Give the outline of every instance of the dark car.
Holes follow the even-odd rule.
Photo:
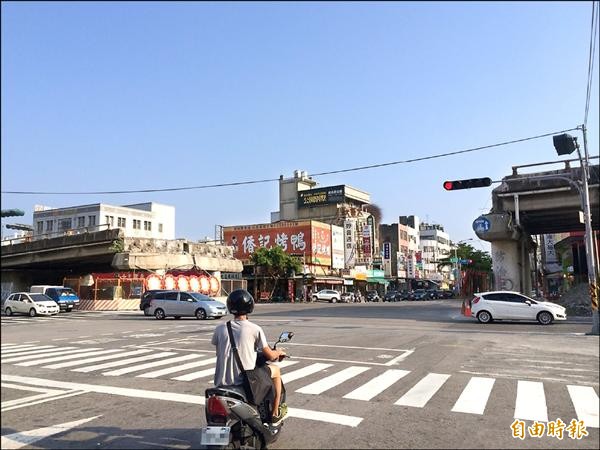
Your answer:
[[[383,299],[383,301],[394,302],[400,300],[400,294],[396,291],[388,291],[385,295]]]
[[[366,300],[369,302],[380,302],[381,300],[377,291],[368,291],[366,295]]]
[[[400,292],[400,300],[405,301],[414,300],[413,293],[413,292],[408,290],[404,290]]]
[[[413,300],[426,300],[430,297],[429,296],[428,292],[424,289],[415,289],[413,293]]]
[[[442,291],[443,298],[447,299],[450,298],[454,298],[454,292],[450,290],[442,290],[441,293]]]
[[[340,301],[344,303],[350,303],[355,302],[355,296],[353,292],[345,292],[341,294]]]
[[[145,312],[145,315],[149,315],[147,312],[147,308],[149,307],[151,299],[154,298],[155,294],[160,292],[164,292],[165,290],[159,289],[161,290],[149,290],[145,291],[141,296],[139,309]]]
[[[429,289],[428,291],[429,299],[436,300],[434,299],[439,299],[443,298],[443,293],[441,290],[437,289]]]

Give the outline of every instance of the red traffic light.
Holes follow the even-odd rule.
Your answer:
[[[483,187],[487,187],[491,185],[492,181],[489,177],[483,177],[485,178],[480,178],[460,180],[450,181],[445,181],[443,184],[444,189],[449,191],[456,190],[476,188]]]

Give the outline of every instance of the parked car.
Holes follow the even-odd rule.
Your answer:
[[[413,293],[413,292],[408,290],[404,290],[400,292],[400,300],[404,301],[413,300],[414,300]]]
[[[427,299],[435,300],[436,299],[440,298],[437,289],[429,289],[425,292],[427,292]]]
[[[321,300],[324,301],[328,301],[331,303],[335,303],[341,300],[341,295],[338,291],[326,289],[323,289],[312,295],[312,301],[317,301]]]
[[[203,320],[209,318],[219,319],[227,314],[227,309],[225,305],[217,300],[202,294],[196,292],[176,291],[165,290],[163,291],[156,291],[149,295],[150,299],[145,315],[153,315],[157,319],[163,319],[166,317],[171,316],[177,319],[184,317],[195,317]]]
[[[353,292],[345,292],[341,294],[340,300],[341,302],[350,303],[355,302],[355,296]]]
[[[73,289],[64,286],[42,285],[35,285],[30,287],[30,292],[44,294],[48,296],[57,303],[61,311],[65,311],[67,312],[71,311],[74,307],[79,305],[80,299]]]
[[[368,291],[366,294],[366,301],[371,302],[379,302],[382,300],[381,299],[377,291]]]
[[[454,298],[454,292],[451,290],[441,290],[442,298],[448,299],[446,298]]]
[[[509,291],[494,291],[490,292],[476,293],[472,299],[468,302],[471,312],[471,316],[476,318],[482,323],[489,323],[495,320],[529,320],[533,321],[537,320],[541,325],[549,325],[555,320],[566,320],[567,316],[565,308],[560,305],[551,302],[535,300],[517,292]]]
[[[426,300],[430,297],[428,297],[428,292],[424,289],[417,289],[415,290],[414,291],[412,297],[413,300]]]
[[[396,291],[389,291],[384,295],[383,299],[384,303],[386,301],[391,302],[395,302],[400,300],[400,294]]]
[[[17,313],[20,314],[26,314],[32,317],[38,315],[51,315],[58,314],[60,309],[58,304],[51,298],[45,294],[35,293],[18,292],[10,294],[4,303],[4,311],[7,316]]]

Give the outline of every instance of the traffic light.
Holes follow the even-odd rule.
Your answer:
[[[577,138],[570,135],[566,133],[562,134],[553,136],[553,143],[555,148],[558,155],[566,155],[572,153],[579,147],[577,143]]]
[[[449,181],[445,181],[443,184],[444,189],[449,190],[447,191],[466,189],[476,188],[483,187],[487,187],[491,185],[492,181],[488,176],[484,178],[479,178],[460,180]]]
[[[23,210],[17,209],[8,209],[4,210],[1,210],[1,217],[7,217],[24,216],[25,212]]]

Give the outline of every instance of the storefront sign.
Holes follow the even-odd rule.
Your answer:
[[[345,219],[344,226],[344,249],[345,267],[350,268],[354,267],[355,263],[356,256],[356,219],[350,219]]]
[[[389,242],[384,242],[383,245],[383,260],[386,261],[391,259],[391,243]]]
[[[345,228],[333,225],[331,227],[332,254],[332,269],[344,269],[344,229]]]
[[[298,192],[298,206],[299,208],[325,205],[330,204],[343,203],[345,196],[345,189],[344,185],[337,185],[339,186],[334,186],[312,189],[301,191]]]

